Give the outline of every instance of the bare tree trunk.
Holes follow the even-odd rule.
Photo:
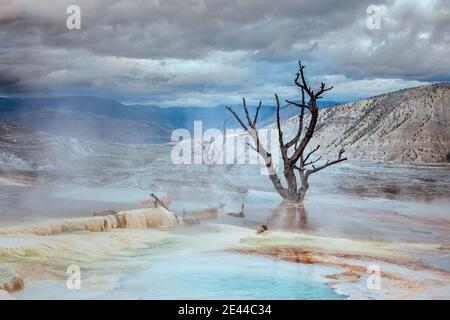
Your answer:
[[[310,175],[337,163],[348,160],[341,155],[345,152],[341,148],[337,160],[329,161],[317,167],[314,164],[318,162],[321,158],[311,159],[312,155],[321,147],[319,145],[307,154],[305,151],[314,134],[318,118],[319,109],[317,105],[317,100],[321,98],[323,93],[332,89],[333,87],[327,87],[322,82],[319,89],[315,93],[307,83],[304,74],[305,67],[299,61],[299,71],[296,76],[295,82],[296,86],[300,88],[301,96],[301,103],[285,100],[289,104],[297,107],[301,110],[298,116],[298,128],[297,132],[293,138],[287,142],[284,140],[280,117],[280,102],[277,94],[275,97],[277,106],[276,111],[276,121],[278,133],[278,140],[283,163],[283,175],[287,185],[285,188],[282,182],[278,175],[277,168],[273,167],[272,155],[261,145],[256,126],[259,113],[262,103],[260,102],[256,110],[256,113],[252,121],[248,110],[245,98],[243,98],[243,104],[246,120],[246,124],[231,107],[226,107],[239,123],[244,130],[253,138],[254,145],[248,144],[252,149],[260,154],[264,160],[269,174],[269,177],[275,189],[283,199],[298,202],[303,202],[309,186],[308,180]],[[304,117],[306,110],[310,114],[308,126],[304,129],[303,125]],[[305,104],[305,96],[309,96],[309,102]],[[298,176],[295,174],[298,170]],[[300,188],[298,184],[300,181]]]
[[[303,202],[304,199],[307,191],[309,187],[308,179],[303,172],[300,172],[301,186],[298,192],[297,196],[299,201]]]

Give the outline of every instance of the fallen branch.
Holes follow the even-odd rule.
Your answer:
[[[155,200],[154,202],[154,206],[157,207],[161,206],[162,207],[166,209],[166,210],[170,210],[165,204],[165,203],[158,198],[154,193],[151,193],[150,196]]]
[[[244,210],[244,204],[243,202],[241,209],[241,211],[237,212],[231,212],[227,213],[227,215],[238,218],[243,218],[245,217]]]

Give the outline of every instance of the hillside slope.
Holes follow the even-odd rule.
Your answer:
[[[86,97],[74,96],[72,97],[46,98],[0,98],[0,122],[18,124],[34,130],[41,131],[54,135],[100,142],[104,141],[124,143],[164,143],[170,141],[172,131],[179,128],[184,128],[193,131],[195,121],[202,121],[203,130],[210,128],[223,129],[224,120],[228,120],[227,128],[236,128],[240,125],[233,121],[232,115],[222,106],[208,108],[202,107],[178,107],[162,108],[152,105],[126,105],[114,100],[97,97]],[[259,124],[264,125],[271,123],[275,112],[275,106],[263,105],[259,115]],[[283,119],[287,119],[296,113],[296,108],[284,106],[281,111]],[[321,101],[321,108],[335,103],[330,101]],[[253,114],[256,110],[255,103],[250,103],[249,109]],[[234,106],[237,111],[243,113],[242,105]]]
[[[320,111],[315,137],[309,147],[321,146],[320,150],[324,156],[331,156],[338,153],[339,148],[345,148],[347,156],[351,159],[360,159],[403,162],[432,163],[450,162],[450,84],[445,83],[396,91],[356,102],[341,105],[325,109]],[[297,117],[291,117],[285,124],[287,135],[291,135],[296,131]]]
[[[56,164],[70,164],[71,161],[76,162],[79,158],[92,153],[92,150],[77,139],[50,135],[43,132],[35,131],[29,129],[18,125],[6,124],[0,122],[0,173],[2,169],[40,169],[52,166]]]

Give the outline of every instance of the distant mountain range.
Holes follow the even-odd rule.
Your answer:
[[[224,105],[210,108],[196,107],[178,107],[162,108],[150,105],[125,105],[115,100],[93,97],[76,96],[74,97],[48,98],[0,98],[0,122],[18,124],[22,125],[28,128],[66,137],[71,137],[95,141],[108,141],[126,143],[160,143],[170,141],[172,130],[179,128],[185,128],[192,131],[195,120],[202,120],[203,130],[211,128],[223,129],[224,121],[227,120],[227,128],[234,128],[238,126]],[[274,118],[275,106],[262,106],[258,122],[262,125],[270,123]],[[294,107],[284,106],[282,112],[283,118],[287,118],[299,111]],[[321,106],[328,106],[336,103],[324,101]],[[235,106],[236,110],[243,113],[242,106]],[[249,106],[250,112],[255,112],[255,106]]]
[[[345,148],[347,156],[351,159],[362,159],[386,161],[430,163],[450,162],[450,83],[442,83],[433,85],[401,90],[350,103],[340,105],[322,110],[319,115],[316,133],[310,147],[314,147],[319,143],[321,155],[331,157],[336,156],[340,148]],[[291,135],[296,131],[297,117],[293,117],[285,122],[286,134]]]
[[[79,156],[90,152],[90,143],[84,143],[84,139],[96,142],[147,143],[169,142],[171,131],[176,128],[192,128],[193,120],[202,120],[204,129],[212,127],[222,129],[224,119],[228,128],[239,126],[223,106],[211,108],[161,108],[154,106],[127,106],[113,100],[88,97],[67,98],[35,99],[12,99],[0,98],[0,164],[8,166],[21,166],[21,159],[35,158],[37,153],[39,159],[33,162],[27,161],[32,165],[44,162],[39,160],[55,155],[55,161],[63,154],[66,159],[75,159]],[[437,163],[450,162],[450,84],[446,83],[401,90],[350,103],[325,108],[320,111],[316,133],[309,147],[321,146],[318,153],[326,157],[335,157],[340,149],[344,148],[349,159],[361,159],[385,161],[427,163]],[[296,133],[298,108],[283,107],[282,112],[286,138]],[[273,127],[275,109],[272,105],[262,108],[259,124]],[[241,105],[234,108],[243,115],[243,111]],[[33,153],[33,157],[29,157],[28,153]],[[249,111],[254,112],[254,107]]]

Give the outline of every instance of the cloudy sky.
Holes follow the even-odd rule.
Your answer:
[[[299,58],[307,65],[307,74],[313,85],[323,81],[336,87],[325,98],[329,100],[347,101],[401,88],[443,81],[450,81],[450,0],[388,0],[384,1],[368,0],[311,1],[301,0],[117,0],[69,0],[0,0],[0,95],[64,95],[83,94],[113,97],[128,103],[146,103],[164,106],[211,106],[238,102],[241,96],[270,102],[274,91],[285,97],[294,97],[296,92],[292,84]],[[81,30],[67,30],[67,6],[77,4],[81,10]],[[373,11],[367,12],[370,5],[375,5],[381,18],[380,29],[369,28],[366,23]]]

